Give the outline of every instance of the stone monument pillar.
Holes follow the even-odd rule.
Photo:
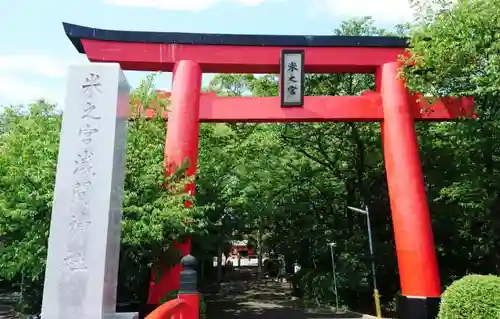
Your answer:
[[[70,67],[67,82],[66,95],[60,139],[53,207],[51,221],[42,308],[42,319],[74,319],[134,318],[135,314],[115,314],[120,244],[120,226],[122,210],[126,155],[127,125],[129,110],[129,94],[130,88],[118,64],[112,63],[90,64]]]

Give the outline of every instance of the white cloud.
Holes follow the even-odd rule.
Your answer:
[[[11,55],[4,55],[0,54],[0,105],[5,104],[25,104],[37,99],[44,98],[51,102],[61,103],[64,94],[65,86],[64,80],[66,76],[69,65],[86,61],[85,57],[77,57],[73,59],[67,59],[60,57],[54,57],[42,54],[36,55],[21,54]]]
[[[29,82],[24,79],[10,75],[4,75],[0,74],[0,105],[15,104],[26,104],[34,101],[38,99],[43,98],[52,103],[60,103],[62,99],[62,91],[60,91],[56,88],[52,88],[30,84]]]
[[[256,6],[261,4],[267,0],[234,0],[238,3],[248,6]]]
[[[177,0],[104,0],[105,3],[110,5],[132,7],[150,7],[159,9],[163,10],[182,11],[201,11],[207,9],[221,0],[187,0],[183,1]]]
[[[350,17],[371,16],[380,21],[395,22],[406,22],[412,20],[412,12],[408,0],[308,0],[310,8],[317,13],[319,12],[323,13],[327,12],[336,17],[348,18]],[[247,6],[257,6],[267,1],[293,2],[298,0],[183,0],[101,0],[105,3],[109,5],[129,7],[146,7],[169,11],[203,11],[221,2],[235,2]]]
[[[58,57],[54,57],[45,55],[30,55],[26,54],[8,55],[4,55],[0,54],[0,74],[7,72],[11,72],[27,74],[34,74],[53,78],[64,77],[70,64],[86,62],[86,59],[82,56],[70,60]]]
[[[60,62],[59,60],[45,56],[21,55],[0,55],[0,72],[19,72],[23,73],[36,74],[49,77],[61,77],[65,75],[66,71],[65,65]]]
[[[395,23],[407,22],[411,20],[413,13],[408,0],[314,0],[314,4],[316,7],[324,12],[325,9],[333,15],[339,17],[347,18],[349,17],[372,16],[377,21]]]
[[[256,6],[268,0],[183,0],[185,1],[179,0],[103,0],[106,4],[118,6],[139,7],[147,7],[159,9],[163,10],[176,11],[202,11],[207,9],[220,2],[225,1],[232,1],[248,6]]]

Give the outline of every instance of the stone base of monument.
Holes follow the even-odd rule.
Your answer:
[[[114,314],[110,314],[104,315],[103,319],[139,319],[139,314],[137,313],[116,313]]]

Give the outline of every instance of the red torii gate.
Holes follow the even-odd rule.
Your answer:
[[[462,117],[473,117],[473,98],[443,98],[430,104],[428,99],[409,95],[402,79],[398,78],[398,56],[406,50],[408,40],[395,37],[246,35],[119,31],[95,29],[64,23],[65,32],[79,53],[85,53],[91,62],[118,62],[124,70],[158,71],[173,72],[173,83],[165,149],[166,169],[169,173],[187,158],[190,164],[187,174],[195,174],[197,162],[199,122],[317,122],[340,121],[381,121],[383,145],[402,295],[398,304],[400,318],[435,318],[441,294],[441,288],[430,218],[414,124],[415,120],[445,121]],[[377,92],[368,92],[361,96],[305,96],[303,107],[281,107],[280,97],[219,97],[209,93],[201,93],[201,73],[280,73],[280,55],[283,49],[300,49],[305,51],[305,73],[375,73]],[[158,283],[152,281],[148,303],[157,306],[164,294],[178,287],[180,265],[165,273]],[[190,249],[190,241],[178,246],[186,255]],[[187,189],[194,193],[196,185],[192,184]]]

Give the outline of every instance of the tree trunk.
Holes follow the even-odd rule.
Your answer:
[[[202,258],[201,262],[200,275],[200,283],[203,285],[205,281],[205,258]],[[213,260],[212,263],[213,265]]]
[[[219,237],[217,248],[217,283],[219,286],[222,280],[222,258],[223,252],[221,240],[221,237]]]
[[[257,276],[259,280],[262,278],[262,263],[263,265],[262,258],[263,260],[262,253],[262,245],[263,229],[262,231],[263,225],[263,221],[262,217],[260,217],[259,222],[259,227],[257,239],[258,259],[258,263]]]

